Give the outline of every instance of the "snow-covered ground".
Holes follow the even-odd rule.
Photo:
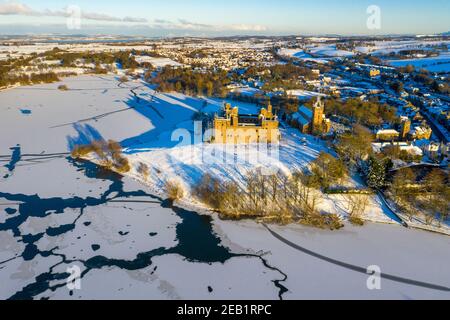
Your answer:
[[[448,288],[450,282],[446,265],[449,261],[450,254],[444,252],[450,243],[450,238],[416,230],[409,230],[381,224],[369,224],[362,228],[348,226],[341,232],[333,233],[294,225],[286,227],[270,226],[270,229],[294,244],[310,251],[306,253],[285,244],[266,237],[267,230],[263,226],[250,222],[234,222],[215,220],[215,227],[220,235],[225,235],[226,243],[231,247],[237,244],[242,247],[249,247],[269,253],[267,259],[281,267],[288,275],[286,288],[303,288],[291,290],[286,294],[286,299],[417,299],[448,298],[449,292],[438,292],[384,279],[381,282],[381,290],[366,290],[367,275],[357,273],[335,263],[345,263],[364,268],[371,266],[379,266],[382,273],[444,285]],[[336,260],[325,262],[326,259]]]
[[[396,67],[404,67],[408,65],[413,65],[417,69],[425,69],[431,72],[439,72],[437,73],[443,72],[447,73],[450,72],[450,53],[441,53],[438,57],[424,58],[411,59],[401,60],[392,60],[388,61],[389,64]]]
[[[261,225],[250,221],[234,222],[223,221],[206,211],[201,211],[205,216],[177,207],[168,207],[158,193],[164,180],[175,175],[188,184],[205,172],[234,178],[249,168],[248,164],[237,166],[196,164],[189,156],[190,147],[173,148],[178,143],[170,140],[174,128],[194,132],[192,117],[199,110],[213,112],[221,107],[221,100],[196,99],[178,94],[157,94],[139,80],[120,85],[115,77],[82,76],[62,81],[72,90],[60,91],[56,89],[61,83],[11,89],[0,92],[0,255],[0,298],[102,299],[152,299],[264,299],[293,298],[449,299],[449,292],[383,279],[381,290],[369,291],[366,286],[367,275],[344,268],[332,261],[341,261],[364,268],[378,264],[383,272],[404,278],[450,287],[447,267],[450,261],[448,237],[388,224],[371,224],[358,228],[347,225],[343,230],[332,232],[297,226],[269,227],[293,243],[334,260],[319,259],[296,249],[277,238]],[[154,170],[145,185],[129,177],[120,178],[110,173],[103,172],[91,164],[73,162],[66,156],[72,145],[100,138],[117,140],[125,145],[133,164],[145,160]],[[304,166],[327,147],[309,136],[305,147],[297,142],[304,136],[292,129],[284,129],[279,161],[268,156],[270,163],[283,169]],[[70,291],[66,286],[67,270],[77,265],[82,273],[81,290]],[[323,200],[326,210],[345,211],[345,204],[342,199],[330,197]],[[371,208],[374,217],[384,217],[383,208],[374,198]],[[254,105],[234,103],[250,114],[258,110]],[[10,149],[20,147],[20,155]],[[288,290],[284,294],[281,285]]]
[[[311,98],[320,96],[322,97],[326,97],[326,95],[317,92],[305,90],[298,89],[296,90],[288,90],[287,93],[288,95],[303,98]]]
[[[283,48],[278,51],[279,54],[283,56],[299,59],[299,60],[315,62],[319,64],[327,64],[330,59],[350,57],[354,55],[353,52],[341,50],[337,49],[335,44],[330,44],[328,45],[311,45],[307,46],[307,53],[303,50],[299,49],[293,49]]]
[[[333,45],[326,45],[316,46],[309,48],[311,53],[315,55],[317,55],[325,57],[350,57],[354,55],[354,53],[353,52],[341,50],[337,49],[336,45],[332,44]]]
[[[356,47],[356,51],[364,53],[368,53],[376,55],[386,55],[392,53],[397,53],[403,50],[418,50],[423,49],[425,50],[430,49],[430,46],[435,46],[444,44],[449,45],[450,41],[435,41],[413,40],[402,41],[394,40],[388,41],[374,41],[369,44],[365,46]]]
[[[304,52],[304,50],[298,49],[293,49],[283,48],[278,51],[279,54],[285,56],[293,57],[301,59],[302,58],[308,58],[312,56]]]
[[[312,57],[310,54],[304,52],[304,50],[296,49],[291,49],[283,48],[285,49],[280,49],[278,53],[283,56],[299,59],[299,60],[315,62],[319,64],[327,64],[329,61],[325,59]]]
[[[148,62],[152,64],[155,68],[159,68],[167,66],[170,66],[179,67],[183,65],[179,63],[168,58],[158,57],[137,57],[137,59],[136,60],[141,63],[142,62]]]
[[[247,87],[245,88],[240,88],[232,90],[233,93],[238,93],[245,96],[253,96],[256,94],[261,94],[265,93],[261,90],[256,88]]]

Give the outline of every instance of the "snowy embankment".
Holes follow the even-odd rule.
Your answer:
[[[260,149],[256,146],[228,146],[212,144],[200,144],[169,148],[160,148],[140,150],[136,153],[128,154],[127,157],[132,165],[132,170],[126,175],[146,185],[159,194],[165,196],[165,184],[169,181],[176,181],[184,188],[186,196],[182,202],[186,205],[198,208],[204,207],[195,200],[194,188],[201,181],[203,176],[207,174],[224,182],[235,181],[244,187],[246,176],[260,167],[268,173],[281,172],[288,176],[297,170],[307,167],[311,161],[315,160],[321,151],[332,152],[322,142],[310,137],[301,135],[294,129],[282,129],[283,140],[278,151],[271,155],[270,151]],[[319,210],[324,213],[334,213],[344,217],[348,216],[349,203],[345,195],[324,195],[318,206]],[[385,223],[396,223],[384,213],[387,209],[381,201],[375,196],[369,196],[369,203],[363,218],[369,221]],[[145,178],[138,170],[141,164],[145,164],[149,168],[150,174]],[[349,178],[345,185],[351,187],[363,187],[360,183]],[[301,138],[305,138],[307,142],[306,146],[300,144]]]

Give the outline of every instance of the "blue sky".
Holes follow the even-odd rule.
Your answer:
[[[375,34],[430,34],[450,31],[450,1],[446,0],[322,0],[226,0],[129,0],[125,1],[105,0],[58,1],[54,0],[25,0],[10,1],[0,0],[0,33],[35,33],[44,32],[75,33],[68,30],[66,24],[67,6],[72,5],[78,6],[82,13],[80,29],[76,33],[96,33],[129,34],[149,36],[186,35],[231,35],[254,34],[280,35],[291,34],[340,34],[344,35]],[[366,11],[368,6],[374,4],[381,8],[381,28],[376,30],[368,29],[366,23],[369,16]]]

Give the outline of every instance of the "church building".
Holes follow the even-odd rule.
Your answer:
[[[291,125],[298,128],[302,133],[307,134],[320,135],[329,133],[331,129],[331,121],[325,117],[324,110],[324,105],[319,96],[317,101],[311,109],[303,105],[299,107],[298,111],[291,116]]]

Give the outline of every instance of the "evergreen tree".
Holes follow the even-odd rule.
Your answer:
[[[368,163],[367,178],[367,182],[370,187],[373,188],[377,189],[382,187],[385,185],[386,175],[386,167],[384,163],[373,157],[370,157]]]

